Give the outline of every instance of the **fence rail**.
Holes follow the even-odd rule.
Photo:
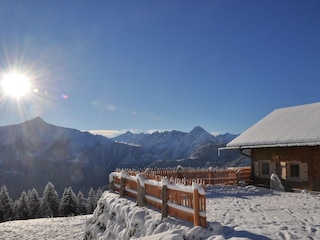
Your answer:
[[[162,217],[173,216],[190,222],[197,226],[206,227],[206,204],[205,189],[200,185],[194,182],[192,185],[186,186],[169,182],[168,179],[164,178],[160,181],[145,179],[143,175],[139,174],[133,176],[124,171],[120,172],[112,172],[109,177],[110,190],[119,192],[121,198],[122,197],[127,196],[136,199],[138,207],[148,205],[160,210],[162,213]]]
[[[110,174],[109,179],[110,189],[119,193],[121,197],[127,196],[136,199],[138,207],[148,205],[160,210],[162,213],[162,217],[173,216],[190,222],[197,226],[206,227],[206,205],[205,184],[214,184],[233,185],[243,183],[247,184],[251,182],[251,167],[243,167],[241,168],[219,169],[194,169],[190,168],[182,169],[146,169],[138,171],[129,169],[125,170],[116,169],[116,171]]]
[[[126,171],[130,175],[134,176],[138,174],[142,174],[146,179],[151,179],[159,181],[164,177],[168,178],[170,182],[176,183],[180,183],[190,185],[194,182],[201,184],[211,184],[215,185],[219,184],[226,185],[235,185],[240,183],[238,182],[243,182],[247,184],[251,183],[251,167],[237,167],[235,168],[222,169],[214,168],[193,168],[157,169],[144,169],[140,170],[124,169],[116,169],[116,172]]]

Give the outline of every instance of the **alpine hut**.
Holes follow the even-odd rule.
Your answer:
[[[278,175],[282,183],[286,189],[306,189],[320,191],[320,103],[315,103],[291,107],[277,109],[272,112],[226,145],[226,149],[240,149],[243,154],[251,157],[251,167],[252,171],[251,175],[253,184],[269,186],[270,182],[270,176],[274,173]]]

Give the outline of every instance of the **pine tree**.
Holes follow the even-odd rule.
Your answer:
[[[82,215],[83,214],[87,214],[86,201],[86,199],[85,199],[83,194],[80,190],[77,195],[77,202],[78,214]]]
[[[43,192],[43,194],[41,206],[41,212],[42,216],[46,217],[49,216],[58,216],[59,214],[59,203],[58,194],[54,187],[54,185],[50,182],[48,182]]]
[[[20,201],[16,200],[13,202],[13,209],[12,207],[13,211],[12,214],[12,218],[10,219],[19,219],[18,214],[18,202]]]
[[[0,222],[9,220],[12,218],[13,210],[13,202],[9,195],[9,193],[5,185],[3,185],[0,190]]]
[[[22,192],[17,204],[17,217],[18,219],[22,219],[24,220],[29,218],[29,212],[28,199],[27,195],[25,191]]]
[[[40,217],[41,203],[41,201],[39,197],[38,193],[34,187],[31,191],[28,191],[28,199],[30,215],[30,218],[36,218]]]
[[[96,207],[97,203],[95,191],[94,192],[93,188],[90,188],[88,195],[87,202],[87,213],[93,213]]]
[[[102,191],[100,187],[99,187],[96,192],[96,201],[98,201],[102,195],[103,192]]]
[[[75,194],[70,186],[69,188],[65,188],[63,195],[61,199],[60,206],[60,211],[63,216],[67,216],[76,215],[77,213],[77,200]]]

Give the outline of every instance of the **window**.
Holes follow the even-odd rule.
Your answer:
[[[290,177],[293,178],[299,178],[300,176],[300,169],[299,164],[290,164]]]
[[[271,161],[272,160],[259,160],[254,162],[254,175],[263,178],[268,178],[272,175],[270,174],[276,173],[276,163]]]
[[[261,166],[262,171],[261,169],[262,175],[267,175],[268,176],[270,172],[270,165],[269,167],[270,164],[266,162],[263,162]]]
[[[289,161],[287,162],[282,162],[280,163],[281,169],[281,178],[290,181],[296,181],[305,182],[309,181],[308,170],[308,163],[302,163],[299,161]]]

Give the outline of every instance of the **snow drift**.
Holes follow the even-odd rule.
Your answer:
[[[135,202],[129,200],[124,198],[120,198],[119,195],[109,192],[104,192],[98,203],[97,207],[93,214],[93,216],[87,223],[85,237],[86,240],[97,239],[101,240],[110,239],[120,240],[137,239],[163,239],[167,240],[200,239],[214,235],[220,234],[222,229],[220,224],[211,224],[210,228],[204,229],[200,227],[192,227],[192,225],[187,222],[172,218],[161,219],[161,213],[153,209],[150,209],[146,207],[138,207]]]
[[[300,239],[307,239],[311,240],[320,239],[320,194],[306,191],[298,192],[280,192],[253,186],[240,187],[230,186],[207,186],[206,192],[207,196],[207,228],[193,227],[187,223],[170,217],[161,220],[161,215],[158,211],[146,208],[138,208],[134,202],[107,192],[103,194],[93,215],[80,216],[63,218],[44,218],[4,222],[0,224],[0,239],[21,240],[40,240],[47,239],[54,240],[77,239],[106,239],[110,240],[119,239],[130,239],[153,240],[179,240],[183,239],[222,240],[256,239],[263,240],[279,239],[283,240]]]
[[[228,186],[207,186],[206,192],[207,198],[207,228],[195,227],[190,223],[170,217],[165,218],[161,221],[161,213],[154,209],[143,207],[138,207],[134,201],[124,198],[120,198],[117,194],[109,192],[104,192],[92,217],[87,221],[84,239],[89,240],[126,240],[130,239],[153,240],[191,240],[257,239],[261,240],[282,239],[320,239],[320,205],[319,207],[320,194],[302,191],[302,193],[294,192],[281,192],[253,186],[240,187]]]

